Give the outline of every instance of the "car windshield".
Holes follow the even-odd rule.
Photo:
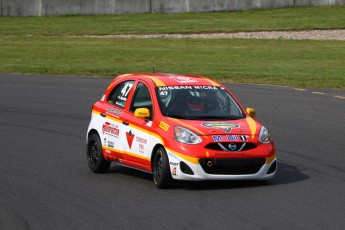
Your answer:
[[[159,105],[163,115],[174,118],[194,120],[235,120],[244,118],[245,115],[239,106],[227,91],[223,87],[207,86],[165,86],[156,88]]]

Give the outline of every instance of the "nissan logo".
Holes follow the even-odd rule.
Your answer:
[[[231,151],[235,151],[237,147],[237,145],[233,143],[230,143],[228,146],[228,147]]]

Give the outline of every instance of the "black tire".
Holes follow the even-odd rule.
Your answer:
[[[87,155],[88,165],[91,171],[95,173],[103,173],[107,171],[109,169],[111,162],[108,161],[104,159],[102,149],[102,145],[99,137],[97,134],[93,134],[88,138],[87,149]]]
[[[155,154],[153,165],[153,179],[156,186],[161,189],[171,187],[173,183],[173,179],[171,175],[170,169],[169,162],[166,151],[163,147],[159,147],[161,148],[158,148]]]

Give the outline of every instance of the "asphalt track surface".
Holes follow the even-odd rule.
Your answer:
[[[15,229],[117,229],[250,229],[345,229],[345,108],[344,91],[319,90],[300,90],[292,88],[258,85],[227,85],[242,102],[245,107],[255,107],[257,116],[270,130],[276,144],[279,161],[279,171],[276,177],[269,182],[241,181],[184,183],[167,190],[159,190],[154,186],[151,175],[131,169],[115,166],[106,174],[93,174],[87,167],[85,152],[85,135],[91,112],[91,104],[101,98],[103,91],[112,79],[105,78],[21,75],[0,74],[0,226],[0,230]]]

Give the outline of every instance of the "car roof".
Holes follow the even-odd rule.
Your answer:
[[[154,82],[156,86],[172,86],[189,85],[210,86],[219,86],[221,85],[217,82],[213,80],[206,77],[200,76],[191,75],[183,74],[158,73],[157,73],[132,73],[128,74],[124,74],[117,77],[118,78],[126,77],[130,77],[136,79],[140,79],[145,80],[150,79]]]

